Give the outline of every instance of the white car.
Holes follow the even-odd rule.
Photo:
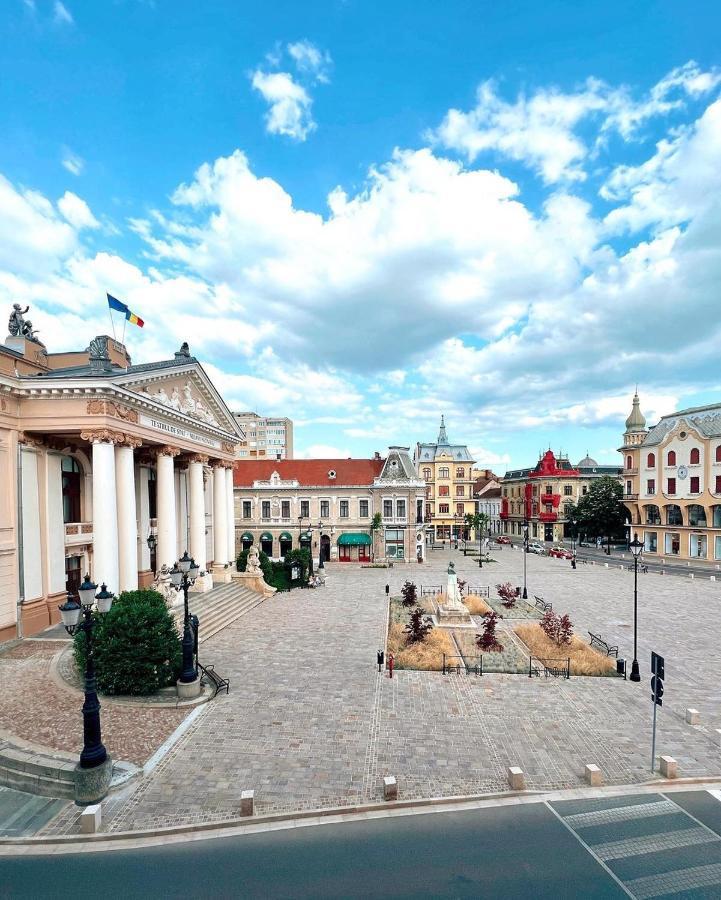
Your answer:
[[[536,541],[533,541],[528,543],[528,552],[540,555],[546,555],[546,549],[543,545]]]

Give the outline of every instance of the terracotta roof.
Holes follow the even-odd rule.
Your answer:
[[[268,481],[273,472],[277,472],[281,480],[296,480],[303,486],[332,486],[336,485],[351,486],[371,486],[374,478],[380,475],[384,464],[384,459],[295,459],[287,460],[259,459],[245,460],[238,460],[234,473],[234,486],[251,486],[255,480]],[[336,478],[330,478],[328,474],[331,470],[336,473]]]

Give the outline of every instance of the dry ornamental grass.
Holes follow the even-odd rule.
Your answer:
[[[587,675],[591,676],[606,675],[614,672],[616,668],[615,661],[603,655],[591,647],[576,635],[571,637],[571,643],[560,647],[546,636],[538,624],[522,624],[513,628],[516,634],[527,646],[532,656],[541,659],[563,659],[570,658],[570,670],[572,675]]]
[[[440,670],[442,666],[444,653],[449,656],[457,653],[448,634],[444,629],[434,628],[423,643],[407,644],[403,625],[397,623],[391,625],[389,629],[387,651],[393,654],[396,668],[401,669]]]
[[[491,608],[486,601],[477,595],[472,594],[463,599],[464,604],[472,615],[482,615],[488,612],[492,612]]]

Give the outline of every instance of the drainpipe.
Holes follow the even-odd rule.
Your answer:
[[[24,599],[24,559],[23,536],[23,499],[22,488],[22,446],[18,441],[17,450],[17,532],[18,564],[18,597],[16,613],[16,630],[18,639],[23,637],[23,631],[21,609]]]

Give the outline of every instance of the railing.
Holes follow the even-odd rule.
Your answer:
[[[93,523],[66,523],[64,527],[65,529],[65,544],[71,544],[87,543],[93,540]]]
[[[461,656],[449,656],[443,654],[442,675],[453,674],[461,674],[463,671],[466,675],[473,674],[479,676],[483,676],[483,666],[482,653],[474,657],[465,658]]]
[[[484,598],[490,598],[489,586],[473,586],[466,584],[464,590],[466,596],[471,595],[478,596]],[[435,596],[444,593],[446,588],[440,585],[431,585],[427,586],[420,586],[420,596]]]
[[[632,467],[630,468],[624,468],[622,473],[624,476],[629,475],[627,476],[637,475],[639,471],[638,467]]]
[[[561,677],[566,679],[570,679],[570,658],[536,658],[536,662],[542,667],[545,677]],[[540,677],[541,669],[538,665],[534,665],[534,658],[529,656],[529,678],[535,677]]]
[[[639,497],[638,493],[624,493],[622,499],[625,500],[634,500],[634,501],[639,499]]]

